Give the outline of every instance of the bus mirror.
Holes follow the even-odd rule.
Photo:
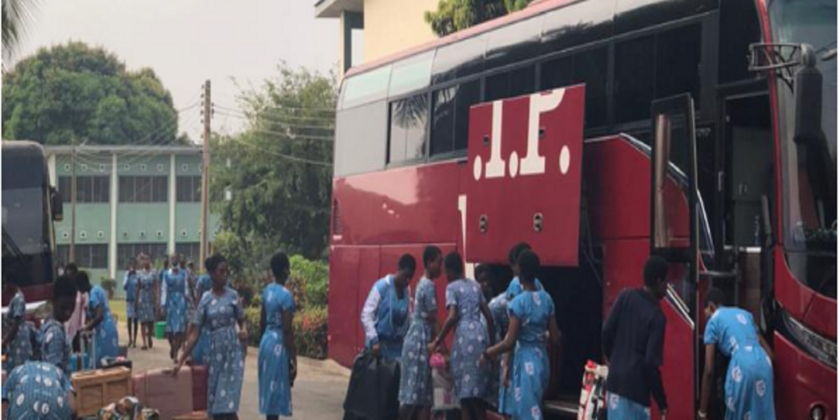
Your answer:
[[[63,221],[63,200],[61,195],[54,187],[50,187],[50,193],[52,216],[54,221]]]
[[[794,142],[801,144],[818,141],[823,137],[822,130],[822,102],[823,76],[816,66],[817,59],[813,47],[804,43],[801,48],[801,67],[796,71],[794,83],[795,99],[795,113]]]

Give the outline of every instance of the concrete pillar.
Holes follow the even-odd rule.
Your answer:
[[[117,220],[118,196],[118,158],[116,153],[112,153],[110,196],[110,229],[109,252],[109,277],[116,280],[117,264]]]
[[[352,31],[355,29],[364,29],[364,17],[363,13],[359,12],[343,11],[340,20],[340,43],[342,50],[340,57],[340,61],[341,77],[352,66]]]
[[[168,251],[170,255],[175,252],[176,225],[176,188],[177,184],[176,182],[177,178],[176,171],[176,156],[174,153],[170,155],[169,201],[169,230]]]
[[[49,154],[47,160],[49,175],[50,185],[56,187],[57,187],[56,161],[56,153],[52,153],[48,152]]]

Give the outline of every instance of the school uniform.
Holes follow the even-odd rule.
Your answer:
[[[167,293],[166,300],[166,332],[175,334],[180,333],[185,333],[187,324],[187,303],[186,299],[187,275],[186,271],[173,269],[164,274],[163,278]]]
[[[261,415],[292,416],[291,392],[289,370],[289,355],[284,342],[283,315],[287,313],[294,314],[295,306],[292,294],[283,286],[273,282],[263,290],[262,299],[265,315],[266,329],[261,339],[258,358],[259,406]]]
[[[433,390],[427,348],[429,343],[433,340],[432,331],[437,318],[437,304],[435,286],[434,282],[424,276],[418,283],[414,300],[414,311],[411,319],[411,323],[404,342],[401,358],[401,369],[399,395],[400,404],[408,405],[431,406]]]
[[[505,388],[501,383],[503,379],[501,376],[501,366],[500,368],[499,379],[500,383],[499,390],[499,404],[498,408],[500,413],[511,415],[512,413],[510,407],[514,407],[513,394],[510,388]],[[504,293],[506,304],[510,303],[520,294],[525,290],[522,287],[520,279],[517,275],[512,280],[508,287]],[[506,335],[507,327],[509,321],[507,308],[506,306],[503,312],[499,313],[499,317],[504,319],[504,330]],[[534,283],[537,291],[545,290],[539,279],[535,279]],[[509,366],[509,378],[512,370]],[[502,304],[500,300],[497,304]],[[511,356],[511,361],[514,359]],[[515,349],[511,351],[516,352]]]
[[[4,414],[4,418],[19,420],[70,420],[73,414],[67,398],[72,389],[69,378],[62,370],[51,364],[42,362],[28,362],[12,370],[3,386],[3,397],[8,403],[8,411]]]
[[[136,313],[138,321],[142,323],[151,323],[155,321],[155,287],[157,275],[153,270],[143,270],[138,273],[137,280],[139,287],[136,304]]]
[[[126,316],[128,320],[137,320],[136,309],[134,304],[137,284],[137,272],[132,273],[127,271],[124,277],[123,287],[126,295],[125,299],[126,303]]]
[[[384,360],[399,360],[402,353],[403,343],[409,327],[409,304],[411,291],[409,287],[405,288],[402,299],[398,297],[393,275],[388,275],[375,283],[370,292],[362,311],[361,319],[365,332],[365,344],[368,349],[378,342],[380,349],[380,357]]]
[[[726,356],[730,358],[724,389],[726,410],[725,415],[726,420],[756,419],[769,420],[775,419],[773,384],[773,371],[772,362],[760,344],[752,314],[739,308],[722,307],[716,311],[706,325],[704,340],[705,345],[713,344]]]
[[[207,328],[201,328],[199,334],[199,338],[192,352],[192,361],[194,365],[207,365],[209,362],[209,333]],[[212,289],[212,282],[210,276],[205,274],[200,276],[196,283],[196,294],[199,304],[204,296],[203,295]]]
[[[482,314],[480,308],[484,301],[484,297],[479,284],[473,280],[463,279],[449,283],[446,290],[446,308],[456,307],[458,318],[451,353],[451,364],[454,382],[454,396],[459,400],[474,398],[483,398],[485,394],[490,370],[480,363],[480,357],[490,343],[487,330],[481,320]]]
[[[12,298],[9,304],[9,308],[7,313],[4,317],[4,330],[11,327],[12,323],[18,322],[18,330],[16,335],[9,345],[7,353],[7,361],[3,368],[7,371],[9,371],[31,359],[33,351],[31,341],[31,334],[29,325],[25,321],[25,301],[22,292],[18,291]]]
[[[502,381],[501,360],[491,361],[491,373],[488,379],[488,384],[486,396],[486,400],[491,406],[496,407],[500,413],[504,413],[507,388],[502,386]],[[506,336],[509,324],[509,318],[507,312],[509,303],[506,293],[502,293],[490,300],[488,306],[493,318],[496,333],[495,342],[501,342]]]
[[[90,293],[90,299],[88,307],[88,318],[92,319],[96,315],[97,311],[101,309],[103,316],[102,321],[94,328],[95,354],[96,360],[91,360],[91,366],[100,367],[102,359],[106,357],[112,358],[116,358],[118,354],[118,334],[116,324],[110,311],[106,293],[102,287],[97,285],[93,287]],[[89,356],[94,357],[93,352]]]
[[[543,394],[549,382],[550,374],[550,363],[548,359],[546,348],[546,338],[549,319],[555,315],[555,308],[552,298],[543,290],[521,293],[509,304],[508,311],[510,316],[514,316],[519,320],[521,325],[512,362],[511,388],[514,404],[508,408],[514,420],[525,419],[539,420],[543,418],[541,405]]]
[[[41,360],[57,367],[68,377],[71,374],[69,358],[70,359],[71,346],[66,337],[66,332],[63,325],[53,318],[50,318],[42,325],[40,334],[41,352]]]

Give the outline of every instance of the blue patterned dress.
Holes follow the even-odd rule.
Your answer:
[[[187,324],[187,302],[186,298],[187,276],[186,271],[173,269],[164,274],[164,281],[166,285],[167,296],[166,299],[166,333],[185,333]]]
[[[8,411],[2,418],[21,420],[70,420],[73,414],[67,400],[68,394],[72,389],[69,379],[61,370],[50,364],[41,362],[27,362],[12,371],[3,386],[3,398],[9,400]]]
[[[125,298],[126,304],[126,316],[128,320],[132,320],[137,319],[136,310],[135,306],[137,281],[138,275],[136,271],[133,274],[127,271],[125,274],[124,283]]]
[[[508,301],[511,301],[523,291],[520,280],[518,276],[513,278],[506,291]],[[544,290],[544,289],[539,279],[535,279],[535,286],[537,290]]]
[[[546,338],[549,319],[555,315],[555,308],[552,298],[543,289],[535,292],[521,292],[509,305],[509,314],[516,317],[521,325],[512,363],[511,385],[514,403],[506,407],[514,420],[525,419],[541,420],[543,416],[541,406],[543,394],[549,382],[550,376],[550,367],[546,349]]]
[[[480,286],[476,281],[465,279],[450,282],[446,290],[446,305],[447,309],[453,306],[457,307],[458,321],[452,345],[452,356],[451,363],[454,382],[454,396],[460,400],[471,398],[485,398],[490,369],[480,363],[480,356],[489,344],[488,332],[481,320],[481,304],[485,300]]]
[[[9,345],[7,353],[7,361],[4,369],[9,371],[31,359],[32,353],[31,332],[28,325],[25,321],[25,301],[22,292],[18,291],[12,298],[10,302],[8,312],[4,320],[4,328],[10,328],[13,322],[18,322],[18,330],[16,336]]]
[[[260,413],[269,416],[292,416],[291,392],[289,372],[289,355],[284,344],[283,314],[287,312],[294,314],[295,306],[292,294],[284,287],[276,283],[272,283],[263,290],[262,300],[266,318],[266,329],[261,340],[258,359],[259,403]]]
[[[244,319],[244,312],[240,304],[237,292],[227,287],[221,295],[216,295],[212,291],[204,294],[197,309],[193,323],[197,328],[209,328],[209,342],[208,399],[208,415],[232,414],[238,411],[244,372],[244,357],[236,328],[237,322]]]
[[[49,318],[41,327],[41,357],[42,361],[53,365],[57,367],[61,370],[69,377],[71,373],[70,368],[70,353],[71,349],[67,339],[66,332],[63,324],[53,318]]]
[[[499,412],[503,413],[506,388],[501,386],[502,379],[501,364],[501,359],[492,363],[491,371],[491,375],[488,379],[488,383],[487,392],[485,400],[492,406],[498,408]],[[509,323],[509,318],[507,313],[508,307],[507,293],[501,293],[490,301],[488,306],[493,317],[496,335],[496,343],[502,341],[506,335]]]
[[[92,319],[100,307],[103,313],[103,319],[95,328],[94,334],[95,338],[95,354],[96,360],[91,360],[91,366],[100,367],[102,358],[116,358],[118,353],[118,334],[116,324],[110,311],[106,293],[102,287],[98,285],[93,287],[90,293],[90,299],[88,307],[88,319]],[[89,356],[93,357],[94,353]]]
[[[704,335],[704,344],[715,344],[724,355],[730,358],[724,389],[726,410],[725,420],[757,419],[775,420],[772,363],[760,343],[752,316],[749,312],[736,308],[722,307],[716,311],[707,324]]]
[[[200,331],[199,339],[193,349],[192,356],[193,365],[205,365],[209,364],[209,332],[208,328],[202,328]],[[198,278],[196,285],[196,295],[198,299],[200,303],[204,294],[211,290],[212,284],[210,276],[205,274]]]
[[[416,290],[414,302],[414,310],[410,326],[404,341],[401,358],[401,368],[399,398],[400,404],[409,405],[432,406],[432,390],[431,369],[429,365],[427,346],[433,340],[432,331],[437,318],[437,304],[435,283],[424,276],[419,282]]]
[[[155,287],[157,275],[154,271],[143,270],[137,273],[137,279],[139,287],[139,292],[136,298],[136,313],[138,321],[142,323],[150,323],[155,321]]]

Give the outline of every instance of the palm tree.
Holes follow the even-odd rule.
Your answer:
[[[2,37],[3,59],[9,59],[18,47],[23,36],[32,20],[36,7],[37,0],[2,0]]]

